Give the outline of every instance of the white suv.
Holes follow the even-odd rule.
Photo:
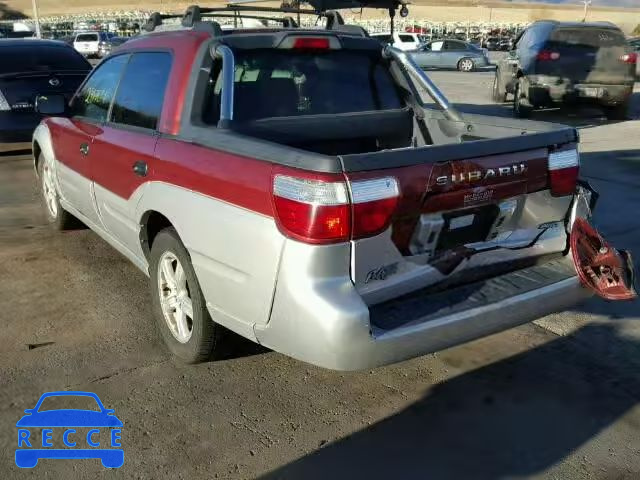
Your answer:
[[[404,51],[408,51],[417,50],[421,44],[419,35],[415,33],[405,32],[394,32],[392,36],[388,31],[387,33],[381,33],[371,34],[370,36],[386,44],[389,43],[394,47]]]
[[[100,49],[101,43],[108,41],[108,34],[101,32],[86,32],[84,33],[78,33],[74,39],[73,46],[77,51],[86,57],[98,57],[100,54]]]

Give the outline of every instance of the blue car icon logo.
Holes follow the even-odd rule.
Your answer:
[[[26,414],[15,424],[18,428],[18,447],[15,452],[15,461],[17,466],[23,468],[34,468],[40,459],[100,459],[105,468],[120,468],[124,462],[124,454],[121,445],[121,429],[123,424],[114,414],[114,410],[105,408],[96,393],[76,391],[47,392],[42,395],[34,408],[25,410]],[[88,401],[95,400],[98,410],[63,408],[45,410],[41,408],[44,401],[52,397],[63,397],[56,400],[65,402],[71,399]]]

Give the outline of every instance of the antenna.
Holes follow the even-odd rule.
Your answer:
[[[581,0],[581,2],[584,6],[584,13],[582,21],[583,23],[587,21],[586,20],[588,13],[588,9],[590,5],[591,7],[592,1],[593,0]]]

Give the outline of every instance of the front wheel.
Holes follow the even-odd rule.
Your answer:
[[[462,58],[458,63],[457,67],[459,71],[465,72],[469,72],[473,71],[475,66],[473,61],[469,58]]]
[[[57,230],[66,230],[72,228],[76,222],[75,218],[61,206],[58,193],[56,186],[52,160],[48,159],[41,153],[38,158],[38,164],[37,168],[40,191],[40,196],[48,222]]]
[[[171,353],[187,363],[198,363],[211,358],[215,352],[221,333],[221,327],[215,324],[211,318],[188,253],[174,228],[166,228],[156,235],[151,248],[150,263],[150,283],[154,314],[160,334]]]

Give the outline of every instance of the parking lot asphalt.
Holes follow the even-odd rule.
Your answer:
[[[356,373],[329,372],[237,340],[225,360],[193,366],[182,365],[169,358],[154,330],[146,277],[88,229],[57,233],[47,227],[36,197],[33,170],[28,157],[0,157],[0,478],[209,478],[511,479],[638,479],[640,470],[640,303],[608,303],[595,299],[568,311],[477,341],[392,366]],[[16,422],[45,392],[64,389],[94,391],[123,422],[124,466],[117,470],[105,470],[98,460],[43,460],[32,470],[17,469],[13,459],[17,441]],[[536,113],[536,119],[571,123],[581,128],[583,173],[601,194],[595,222],[610,242],[640,253],[640,88],[636,88],[634,120],[616,123],[605,121],[597,111]],[[432,72],[431,76],[462,110],[509,116],[509,106],[490,103],[491,73]]]

